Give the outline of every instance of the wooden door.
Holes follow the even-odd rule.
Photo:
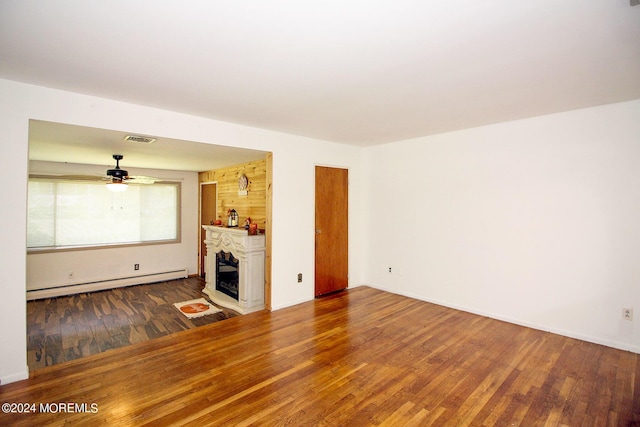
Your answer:
[[[216,183],[201,183],[200,218],[200,224],[205,225],[211,225],[216,219],[217,187]],[[206,247],[204,243],[206,233],[204,229],[200,228],[200,251],[199,249],[200,257],[200,276],[204,278],[205,272],[204,267],[204,257],[206,254]]]
[[[317,166],[315,180],[315,293],[316,297],[332,292],[348,288],[348,169],[342,169]]]

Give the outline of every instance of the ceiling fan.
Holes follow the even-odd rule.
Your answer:
[[[161,179],[147,176],[129,176],[128,171],[120,168],[119,161],[123,159],[124,156],[120,154],[115,154],[111,157],[117,162],[115,168],[107,170],[106,175],[103,179],[108,180],[107,187],[110,191],[126,191],[128,182],[139,184],[152,184],[159,181],[163,181]]]
[[[130,176],[127,170],[120,168],[119,161],[123,159],[124,156],[120,154],[115,154],[111,157],[116,160],[116,164],[115,168],[106,170],[106,175],[56,175],[59,179],[86,181],[107,181],[107,188],[111,191],[125,191],[128,187],[128,183],[137,184],[153,184],[157,182],[164,181],[163,179],[147,176]],[[39,175],[35,174],[30,176],[35,178],[48,175]]]

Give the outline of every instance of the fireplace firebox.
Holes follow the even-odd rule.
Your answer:
[[[217,290],[229,296],[237,301],[239,298],[238,290],[239,280],[239,260],[235,258],[231,252],[220,251],[216,255],[217,264],[216,273],[216,290]]]

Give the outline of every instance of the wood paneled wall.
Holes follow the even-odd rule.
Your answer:
[[[199,173],[199,182],[217,182],[217,199],[216,214],[218,219],[222,220],[226,224],[228,209],[235,209],[239,216],[239,225],[243,226],[246,218],[250,217],[261,229],[266,229],[266,192],[267,186],[266,159],[255,161],[220,169],[202,172]],[[238,179],[244,174],[248,179],[248,195],[238,195]]]

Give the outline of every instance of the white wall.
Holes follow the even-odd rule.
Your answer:
[[[314,164],[327,164],[349,168],[351,178],[350,217],[361,218],[363,214],[359,201],[362,169],[359,148],[330,143],[242,126],[161,110],[4,80],[0,80],[0,145],[2,149],[0,164],[3,179],[10,179],[12,184],[3,186],[1,190],[4,202],[0,208],[3,243],[1,250],[2,267],[0,271],[0,340],[3,344],[0,354],[0,383],[4,384],[24,378],[28,375],[26,360],[26,194],[28,167],[28,120],[34,119],[160,136],[170,138],[269,151],[273,152],[273,195],[272,302],[274,309],[313,299],[313,216]],[[363,282],[361,259],[362,226],[356,223],[350,230],[350,284],[358,284]],[[305,280],[297,284],[298,272],[303,273]]]
[[[624,349],[640,352],[640,259],[640,100],[409,140],[366,149],[366,172],[367,192],[365,204],[367,229],[376,231],[364,235],[366,281],[380,288],[428,301]],[[622,307],[636,308],[636,319],[632,322],[622,320]]]
[[[140,246],[68,251],[49,253],[32,253],[27,255],[27,275],[26,286],[27,290],[64,286],[77,283],[86,283],[128,277],[135,275],[146,275],[183,269],[187,269],[189,274],[198,274],[198,241],[199,237],[198,198],[199,185],[197,173],[137,168],[128,168],[130,175],[151,176],[168,179],[178,179],[181,184],[181,239],[180,243],[146,245]],[[103,174],[105,169],[100,166],[31,161],[29,173],[39,174]],[[134,271],[133,265],[137,263],[140,267],[140,271]],[[68,279],[69,272],[74,272],[74,279]]]

